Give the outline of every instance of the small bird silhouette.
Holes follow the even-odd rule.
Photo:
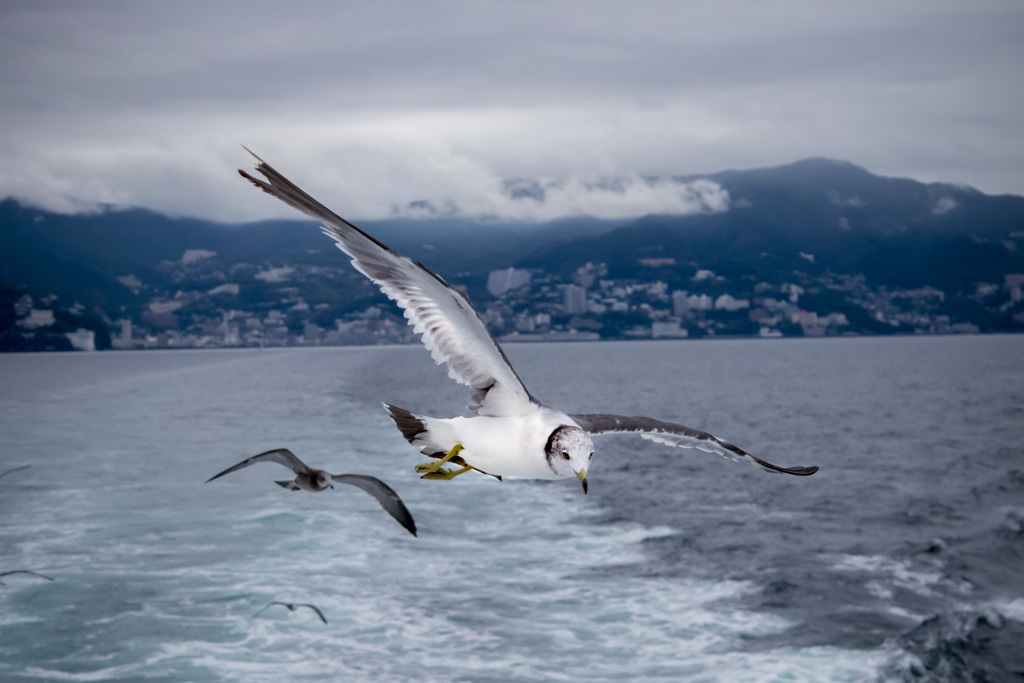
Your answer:
[[[290,611],[295,611],[300,607],[306,607],[313,610],[326,625],[328,623],[321,610],[314,605],[305,603],[301,604],[273,601],[253,615],[250,619],[254,619],[266,610],[275,605],[281,605],[285,607]]]
[[[13,468],[6,471],[0,473],[0,478],[1,478],[11,473],[26,469],[31,465],[24,465],[22,466]]]
[[[296,473],[295,479],[288,481],[275,481],[279,485],[292,491],[303,490],[319,492],[332,487],[334,482],[348,484],[361,489],[369,494],[397,521],[413,535],[417,535],[414,519],[396,492],[389,486],[378,478],[366,475],[354,474],[332,474],[323,470],[310,468],[289,450],[282,448],[265,452],[249,458],[211,477],[205,484],[227,474],[261,462],[277,463],[290,468]]]
[[[30,570],[13,570],[9,571],[0,573],[0,585],[5,585],[2,579],[6,576],[16,574],[28,574],[36,576],[50,581],[54,581],[54,579],[50,577],[46,576]]]

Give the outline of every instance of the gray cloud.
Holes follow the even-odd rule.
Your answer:
[[[695,210],[677,186],[636,182],[627,193],[594,192],[597,180],[691,174],[785,163],[809,156],[843,158],[883,174],[970,184],[984,191],[1024,194],[1024,86],[1017,66],[1024,62],[1024,6],[1016,2],[694,2],[296,2],[57,3],[7,1],[0,11],[0,193],[69,212],[106,202],[229,220],[292,215],[284,208],[251,192],[233,171],[251,164],[241,145],[246,145],[352,218],[382,217],[419,199],[512,217],[587,212]],[[533,178],[552,184],[545,202],[513,201],[503,192],[508,178]]]

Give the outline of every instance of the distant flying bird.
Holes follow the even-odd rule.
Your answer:
[[[249,458],[225,470],[210,478],[207,483],[227,474],[261,462],[270,462],[283,465],[293,470],[297,476],[292,481],[275,481],[279,485],[293,491],[302,490],[317,492],[333,487],[334,482],[342,483],[354,486],[363,490],[369,494],[396,520],[413,535],[417,535],[416,526],[413,518],[400,498],[392,488],[376,477],[357,474],[332,474],[322,470],[310,468],[289,450],[282,448],[268,451]]]
[[[17,467],[6,471],[0,474],[0,478],[17,471],[23,470],[31,466],[29,465],[22,465],[24,466]]]
[[[30,574],[49,581],[54,581],[54,579],[50,577],[46,576],[30,570],[14,570],[0,573],[0,585],[5,585],[3,581],[3,577],[15,574]]]
[[[577,477],[587,492],[587,470],[594,452],[591,434],[631,432],[658,443],[686,448],[692,448],[755,464],[770,472],[804,476],[813,474],[819,467],[779,467],[754,456],[736,446],[700,430],[648,418],[601,414],[569,414],[546,406],[530,394],[466,296],[424,266],[397,253],[325,207],[258,157],[257,171],[267,179],[262,180],[240,170],[241,175],[268,194],[322,222],[323,230],[349,258],[353,266],[377,285],[383,293],[396,302],[437,363],[447,363],[449,377],[471,389],[469,407],[475,417],[435,418],[418,415],[394,406],[384,404],[404,437],[424,454],[437,459],[415,467],[427,479],[450,479],[472,469],[489,475],[550,479]],[[452,471],[442,468],[448,462],[461,467]]]
[[[290,611],[296,611],[297,608],[302,607],[306,607],[312,609],[317,614],[324,624],[328,623],[325,617],[319,608],[311,604],[304,604],[288,603],[275,601],[270,603],[255,614],[250,619],[254,619],[272,606],[279,605],[286,607]]]

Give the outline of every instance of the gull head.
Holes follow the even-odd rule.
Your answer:
[[[327,488],[333,488],[333,478],[331,474],[322,470],[318,470],[313,478],[314,483],[317,490],[323,490]]]
[[[594,453],[593,443],[588,432],[574,426],[562,425],[552,432],[546,445],[546,455],[548,463],[551,468],[560,479],[575,476],[581,482],[585,495],[587,491],[587,468]]]

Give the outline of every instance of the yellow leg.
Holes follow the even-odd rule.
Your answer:
[[[434,472],[427,472],[421,476],[422,479],[435,480],[449,480],[461,474],[474,469],[473,467],[467,465],[457,470],[440,469]]]
[[[421,474],[423,479],[431,479],[448,480],[465,472],[474,469],[471,466],[467,465],[458,470],[451,470],[443,469],[443,465],[447,463],[460,452],[464,449],[461,444],[456,444],[445,456],[432,462],[420,464],[415,466],[415,471]]]

